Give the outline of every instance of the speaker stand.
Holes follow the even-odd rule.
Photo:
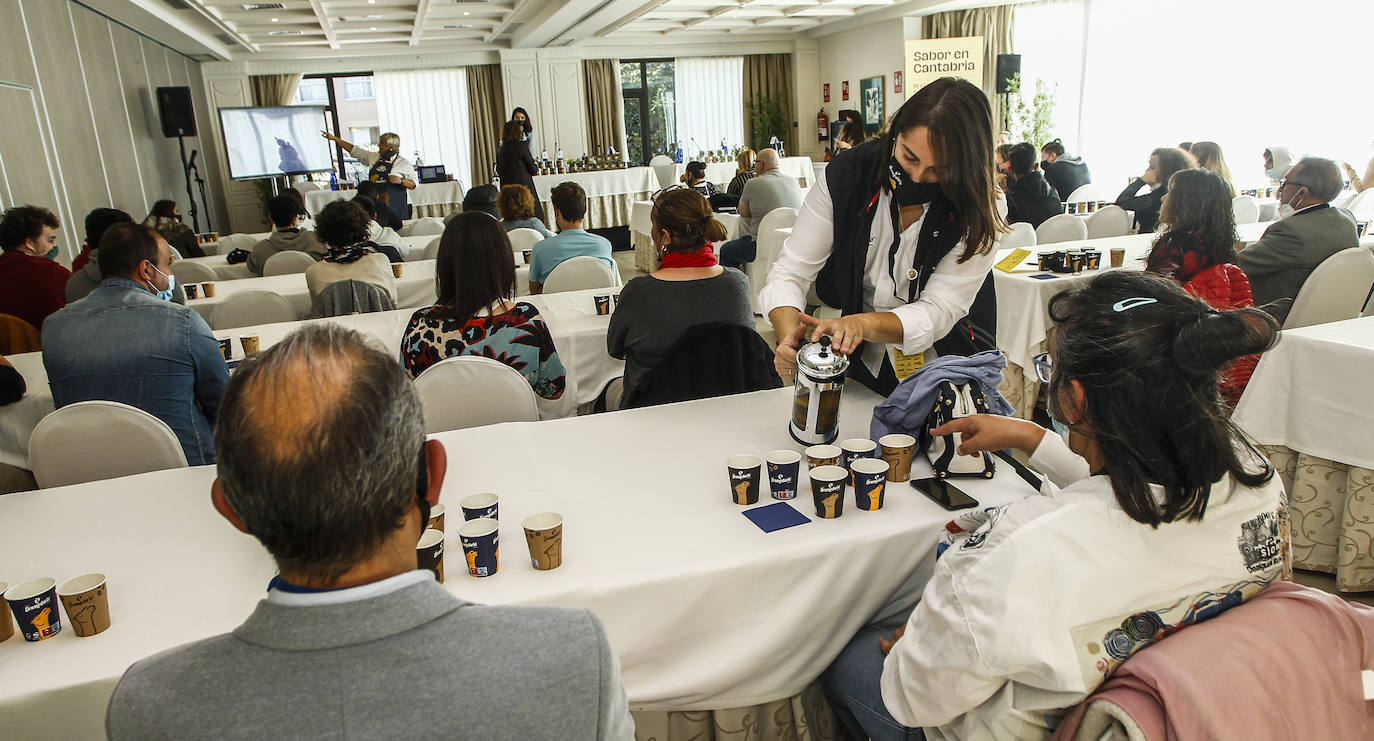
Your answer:
[[[207,223],[206,231],[210,233],[214,231],[211,221],[205,187],[205,182],[201,177],[199,173],[198,166],[191,162],[190,169],[194,174],[194,179],[197,185],[202,204],[205,206]],[[193,212],[194,210],[194,200],[193,202]]]
[[[184,135],[179,128],[177,137],[179,143],[180,155],[183,171],[186,190],[189,202],[189,210],[193,224],[193,228],[196,234],[201,234],[198,223],[198,211],[192,186],[191,167],[188,161],[184,144]]]

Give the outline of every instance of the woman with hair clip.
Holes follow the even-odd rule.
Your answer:
[[[1282,482],[1262,455],[1224,413],[1216,389],[1218,369],[1238,356],[1265,350],[1277,341],[1278,324],[1260,309],[1217,312],[1167,279],[1147,273],[1111,271],[1053,298],[1048,312],[1057,325],[1050,338],[1050,352],[1035,359],[1058,435],[1028,421],[986,414],[960,418],[933,432],[962,434],[961,454],[1016,448],[1049,478],[1038,495],[960,518],[961,527],[950,531],[917,607],[906,617],[862,629],[821,677],[827,695],[848,728],[880,739],[928,738],[1047,738],[1068,709],[1080,702],[1133,654],[1168,634],[1245,602],[1276,580],[1289,578],[1288,513]]]
[[[758,300],[779,338],[774,362],[785,383],[795,376],[797,347],[830,334],[836,352],[858,356],[850,365],[851,376],[884,395],[936,354],[968,355],[995,348],[996,310],[992,273],[996,233],[1005,230],[1005,203],[996,192],[992,166],[993,138],[988,100],[972,82],[943,77],[918,90],[893,116],[887,136],[842,152],[825,169],[803,203],[793,230],[769,273]],[[821,301],[844,312],[839,319],[819,319],[805,313],[807,291],[813,284]]]

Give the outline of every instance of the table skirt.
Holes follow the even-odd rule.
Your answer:
[[[431,217],[441,218],[453,212],[462,210],[462,205],[460,201],[457,203],[448,203],[428,204],[422,205],[416,204],[412,204],[412,219]]]
[[[818,682],[813,682],[800,694],[772,702],[746,707],[709,711],[633,711],[637,741],[702,741],[712,739],[728,739],[732,741],[829,741],[839,738],[837,719],[824,697]]]
[[[589,229],[629,225],[634,202],[648,198],[649,192],[628,194],[616,194],[600,196],[588,195],[587,211],[585,225]],[[556,231],[552,203],[546,199],[541,202],[544,211],[546,224],[551,231]]]
[[[1374,471],[1313,456],[1283,446],[1261,445],[1260,449],[1270,458],[1288,493],[1291,512],[1293,567],[1334,574],[1340,590],[1350,592],[1374,592]]]

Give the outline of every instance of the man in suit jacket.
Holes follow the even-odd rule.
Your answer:
[[[326,324],[301,330],[240,367],[225,392],[216,439],[219,469],[210,497],[216,509],[237,528],[256,537],[273,556],[280,571],[248,620],[231,633],[176,648],[134,664],[113,692],[105,721],[109,739],[407,738],[633,739],[633,728],[615,657],[599,620],[589,610],[480,606],[454,598],[427,571],[417,569],[416,544],[442,485],[447,459],[442,443],[425,440],[420,403],[411,383],[396,359],[369,347],[357,332]]]
[[[1238,253],[1238,263],[1250,279],[1255,303],[1283,322],[1304,282],[1316,266],[1335,253],[1358,244],[1355,220],[1347,210],[1329,205],[1342,189],[1341,174],[1336,164],[1330,159],[1307,157],[1294,164],[1281,182],[1277,195],[1280,202],[1280,220],[1269,227],[1260,239]]]

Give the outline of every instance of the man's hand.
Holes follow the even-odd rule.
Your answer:
[[[955,433],[963,435],[957,452],[962,455],[975,455],[983,452],[1014,448],[1029,454],[1033,453],[1045,434],[1045,429],[1030,421],[990,414],[978,414],[953,420],[931,431],[932,435],[938,437]]]
[[[398,185],[402,184],[403,179],[400,175],[391,174],[388,178],[389,183]]]
[[[785,383],[791,383],[795,377],[797,370],[797,351],[803,342],[803,338],[808,330],[804,324],[798,324],[790,335],[780,338],[775,350],[775,368]]]
[[[894,631],[892,639],[879,638],[879,645],[881,650],[884,655],[888,655],[895,644],[904,634],[906,625],[904,624]]]

